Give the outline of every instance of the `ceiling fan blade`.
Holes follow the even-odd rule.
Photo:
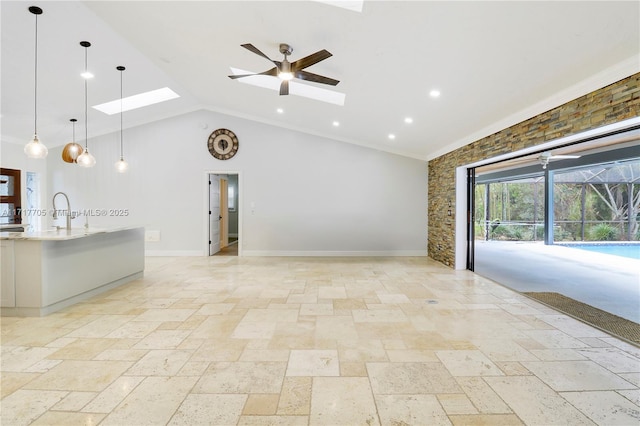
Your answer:
[[[258,75],[259,74],[245,74],[241,75],[229,75],[228,77],[231,79],[237,79],[247,77]]]
[[[315,74],[311,73],[307,71],[300,70],[295,72],[294,75],[297,78],[302,80],[314,82],[336,86],[340,81],[333,79]]]
[[[280,90],[279,94],[282,95],[288,95],[289,93],[289,84],[288,80],[283,80],[280,86]]]
[[[234,79],[242,78],[247,77],[259,75],[263,75],[276,76],[278,75],[278,69],[275,67],[271,69],[260,73],[251,74],[235,75],[230,75],[229,78]]]
[[[292,72],[298,71],[315,64],[319,62],[332,56],[332,54],[324,49],[308,56],[300,59],[292,63],[291,64],[291,68]]]
[[[273,63],[275,63],[275,61],[274,61],[262,52],[257,48],[248,42],[247,44],[242,44],[241,47],[243,47],[248,50],[268,60]]]

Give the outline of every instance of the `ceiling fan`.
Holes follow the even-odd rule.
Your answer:
[[[324,49],[296,61],[290,63],[287,58],[294,51],[290,45],[283,43],[279,45],[279,50],[284,56],[283,61],[276,61],[271,59],[250,43],[240,45],[242,47],[268,60],[273,63],[275,67],[261,73],[238,75],[230,75],[229,78],[235,79],[258,75],[276,76],[282,80],[279,93],[281,95],[289,95],[289,81],[294,78],[302,80],[325,84],[334,86],[338,84],[338,80],[333,79],[305,71],[304,69],[332,56],[332,54]]]
[[[546,168],[548,164],[551,160],[568,159],[574,159],[582,157],[579,155],[553,155],[549,152],[544,152],[539,155],[538,159],[543,169],[547,169]]]

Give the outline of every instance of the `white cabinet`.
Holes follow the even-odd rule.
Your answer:
[[[0,276],[0,307],[15,307],[15,274],[14,251],[14,241],[10,240],[0,240],[0,255],[1,259]]]

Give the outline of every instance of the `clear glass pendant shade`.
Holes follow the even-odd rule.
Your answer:
[[[128,163],[123,159],[121,159],[114,164],[117,172],[122,173],[128,172],[127,171],[129,167]]]
[[[89,152],[88,147],[83,153],[79,155],[76,161],[79,166],[87,168],[93,167],[96,163],[96,161],[95,157],[91,154]]]
[[[34,135],[33,139],[25,145],[24,151],[26,155],[30,158],[38,159],[42,159],[46,157],[48,153],[48,150],[44,144],[39,141],[37,135]]]

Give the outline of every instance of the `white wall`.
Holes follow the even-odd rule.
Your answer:
[[[125,158],[130,164],[129,172],[123,175],[116,173],[113,164],[119,157],[118,133],[89,140],[89,147],[99,163],[93,169],[81,169],[60,159],[61,147],[51,150],[48,158],[49,192],[64,191],[69,194],[73,209],[128,209],[128,216],[89,217],[90,226],[144,225],[147,230],[158,230],[162,234],[160,242],[147,242],[147,253],[174,255],[202,255],[207,232],[205,216],[206,202],[205,172],[237,171],[240,175],[241,252],[246,255],[426,255],[427,211],[427,166],[425,162],[207,111],[200,111],[125,130]],[[206,142],[210,132],[221,127],[233,130],[240,140],[239,154],[227,161],[216,160],[208,152]],[[85,220],[75,219],[72,226],[81,227]]]

